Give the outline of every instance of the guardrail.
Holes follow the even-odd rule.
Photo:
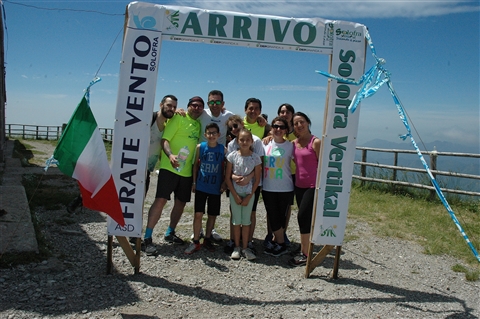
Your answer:
[[[386,149],[367,147],[357,147],[356,149],[361,151],[362,154],[361,161],[355,161],[354,164],[360,168],[360,175],[353,175],[352,177],[361,181],[362,185],[366,182],[376,182],[402,186],[418,188],[430,190],[431,194],[434,195],[435,191],[428,178],[425,178],[426,184],[415,183],[408,181],[399,180],[398,171],[427,174],[424,168],[415,168],[398,166],[398,154],[413,154],[417,155],[416,151],[412,150]],[[480,154],[445,152],[439,152],[435,150],[434,151],[422,152],[422,154],[430,159],[429,167],[434,177],[439,176],[448,176],[454,178],[458,178],[480,180],[480,176],[478,175],[437,170],[437,160],[439,156],[445,156],[469,158],[480,158]],[[393,165],[380,164],[378,163],[367,162],[367,151],[376,152],[382,152],[393,153]],[[460,189],[444,188],[441,187],[442,192],[473,196],[480,196],[480,192]],[[373,175],[380,175],[375,177],[371,177],[372,172],[367,173],[367,167],[373,167],[387,170],[387,174],[382,173],[378,174],[373,173]],[[478,189],[480,184],[476,183]]]
[[[5,131],[7,137],[20,137],[23,139],[35,139],[54,140],[58,140],[60,137],[66,124],[64,124],[61,126],[48,126],[36,125],[14,124],[6,124],[6,133]],[[113,141],[113,129],[109,128],[99,128],[102,138],[106,141]]]

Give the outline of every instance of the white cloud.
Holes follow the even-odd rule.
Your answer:
[[[332,1],[323,1],[319,0],[311,1],[289,1],[283,0],[279,1],[275,0],[267,1],[211,1],[195,0],[193,1],[178,1],[178,5],[195,7],[212,10],[221,10],[241,12],[257,14],[264,14],[291,17],[319,17],[330,19],[371,18],[382,18],[405,17],[413,18],[445,15],[454,13],[471,12],[476,12],[480,11],[480,7],[478,1],[422,1],[411,0],[403,1],[390,0],[362,1],[354,0]]]
[[[119,75],[118,73],[101,73],[96,76],[103,78],[101,77],[117,77],[118,79]]]
[[[264,90],[271,91],[326,91],[326,87],[320,86],[314,86],[294,85],[278,85],[274,86],[267,86],[263,87]]]
[[[45,99],[53,99],[57,100],[60,99],[64,99],[70,96],[66,95],[67,94],[42,94],[42,96],[41,97]]]

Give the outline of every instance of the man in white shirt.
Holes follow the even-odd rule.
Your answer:
[[[208,101],[207,103],[209,108],[204,110],[198,120],[201,122],[202,128],[202,132],[204,132],[207,125],[211,123],[215,123],[219,126],[220,130],[220,134],[218,139],[218,143],[226,146],[226,140],[227,128],[225,124],[230,116],[234,115],[233,113],[227,110],[224,110],[225,103],[223,93],[218,90],[211,90],[208,95]],[[200,138],[199,143],[207,141],[205,136],[202,133]]]

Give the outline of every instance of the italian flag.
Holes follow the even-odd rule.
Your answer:
[[[67,125],[54,152],[53,156],[58,162],[57,166],[65,174],[77,180],[79,185],[82,196],[83,206],[95,210],[104,212],[120,225],[124,227],[125,223],[116,188],[108,161],[104,145],[95,119],[87,101],[86,96],[84,96],[75,111]]]

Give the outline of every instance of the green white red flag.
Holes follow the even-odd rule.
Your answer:
[[[99,131],[98,126],[88,103],[86,96],[84,96],[72,116],[66,127],[54,152],[53,157],[58,161],[57,165],[63,173],[77,180],[79,185],[82,196],[83,206],[95,210],[104,212],[120,225],[124,227],[125,223],[116,188],[108,161],[104,144]]]

